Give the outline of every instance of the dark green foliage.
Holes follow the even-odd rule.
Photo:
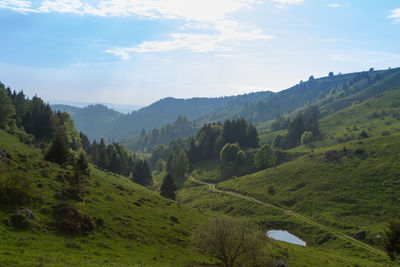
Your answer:
[[[313,135],[311,131],[306,131],[302,134],[301,139],[301,144],[305,145],[311,143],[313,140]]]
[[[286,129],[288,128],[290,121],[290,119],[288,118],[282,117],[284,116],[279,116],[279,117],[275,119],[275,120],[271,125],[271,131],[276,131]]]
[[[361,138],[369,138],[369,135],[364,131],[362,131],[359,136]]]
[[[84,152],[81,152],[78,159],[76,161],[74,165],[74,170],[75,170],[80,173],[84,175],[89,176],[90,174],[90,169],[89,167],[87,158]]]
[[[190,161],[195,162],[205,160],[219,156],[222,148],[227,143],[238,143],[242,147],[257,147],[259,142],[257,130],[253,125],[248,123],[246,119],[241,118],[239,119],[229,120],[225,121],[223,126],[220,124],[206,124],[200,129],[195,139],[190,140],[188,153]]]
[[[81,132],[79,134],[81,142],[82,147],[86,152],[86,153],[90,154],[91,150],[91,144],[87,136]]]
[[[126,147],[131,151],[148,151],[161,144],[167,145],[171,141],[175,139],[181,138],[185,138],[189,136],[193,135],[198,131],[198,127],[196,127],[194,122],[189,121],[187,117],[179,115],[174,123],[165,125],[157,129],[155,127],[152,131],[146,132],[145,131],[141,134],[127,139],[123,142]],[[154,166],[155,163],[150,165]]]
[[[393,221],[389,223],[389,227],[388,228],[385,232],[384,241],[384,247],[388,255],[393,259],[399,254],[400,254],[400,221]]]
[[[188,153],[191,161],[194,162],[216,157],[218,156],[224,144],[223,135],[222,137],[223,127],[219,124],[205,124],[199,131],[195,139],[191,140]]]
[[[73,175],[69,180],[71,184],[73,192],[76,194],[80,195],[82,190],[81,190],[84,183],[86,179],[90,174],[90,170],[86,156],[83,151],[81,152],[77,160],[75,161],[74,166],[74,171]]]
[[[245,163],[246,159],[247,161],[247,157],[244,151],[242,150],[241,150],[237,152],[236,157],[236,161],[238,164],[242,164]]]
[[[46,154],[45,156],[46,160],[50,161],[63,165],[67,164],[70,158],[70,155],[65,139],[62,134],[58,134],[51,144],[50,148]]]
[[[52,109],[69,112],[75,121],[77,128],[87,134],[91,140],[95,139],[100,140],[103,136],[108,140],[125,138],[139,135],[144,128],[147,131],[146,136],[151,137],[151,129],[158,128],[174,122],[178,116],[183,115],[187,117],[191,121],[202,118],[202,123],[216,120],[205,118],[215,112],[219,115],[228,115],[233,112],[241,110],[246,103],[252,103],[264,99],[273,93],[266,91],[235,96],[214,98],[199,98],[185,99],[165,98],[139,110],[126,114],[122,114],[110,109],[103,105],[93,105],[83,108],[78,108],[62,105],[54,105]],[[163,140],[164,145],[168,143],[167,138],[153,135],[159,140]],[[180,130],[177,128],[171,131],[171,136],[179,133]],[[194,134],[190,128],[186,128],[189,134]],[[149,144],[152,143],[149,148],[157,143],[150,140]],[[181,136],[180,137],[184,138],[190,135]],[[130,148],[126,142],[126,145]]]
[[[255,166],[259,169],[265,169],[271,167],[275,165],[277,160],[275,155],[270,145],[266,144],[265,144],[258,150],[254,157]]]
[[[222,149],[220,153],[220,159],[225,162],[235,161],[237,153],[240,151],[240,147],[239,145],[235,143],[236,144],[227,143]]]
[[[4,85],[0,83],[0,129],[4,129],[12,122],[15,115],[15,109],[10,98],[7,93],[6,89],[5,91]]]
[[[176,183],[178,187],[182,186],[186,179],[185,175],[189,170],[189,161],[185,152],[180,146],[175,146],[173,150],[168,157],[167,162],[166,168],[167,172],[169,172],[175,180]]]
[[[305,130],[305,128],[303,120],[301,116],[297,116],[289,125],[288,132],[286,136],[286,144],[288,148],[296,147],[296,146],[300,145],[301,141],[301,137],[303,133]]]
[[[0,203],[11,205],[24,205],[31,204],[34,200],[38,198],[37,191],[32,182],[30,178],[24,175],[16,175],[10,176],[0,175]]]
[[[223,127],[223,133],[222,133],[225,143],[238,143],[242,147],[258,147],[258,134],[256,128],[252,125],[248,123],[246,119],[242,118],[238,118],[240,119],[230,121],[230,120],[225,121]]]
[[[155,167],[156,163],[160,160],[166,160],[168,156],[169,152],[168,147],[162,144],[155,146],[152,150],[151,156],[149,160],[149,163],[151,167]]]
[[[166,164],[164,160],[160,159],[159,159],[156,164],[155,167],[155,171],[157,171],[159,173],[163,171],[166,167]]]
[[[160,189],[160,194],[165,197],[170,199],[175,200],[176,195],[175,192],[175,191],[177,188],[175,184],[174,179],[171,174],[168,173],[163,180],[163,182]]]
[[[38,139],[52,139],[56,135],[58,124],[59,126],[59,120],[55,114],[51,110],[49,106],[43,102],[43,100],[36,96],[30,101],[28,101],[27,106],[26,112],[22,120],[22,124],[25,129],[28,133],[32,134]]]
[[[135,163],[133,168],[131,180],[134,182],[144,186],[149,186],[153,185],[153,180],[147,161],[138,159]]]
[[[103,138],[101,140],[98,144],[95,140],[91,145],[90,143],[85,135],[81,133],[82,146],[89,157],[92,163],[103,169],[129,177],[131,173],[134,166],[135,156],[130,154],[124,146],[120,144],[114,143],[110,144],[106,146],[105,142]]]

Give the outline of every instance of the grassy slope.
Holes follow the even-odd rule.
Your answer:
[[[155,193],[129,181],[125,178],[108,174],[92,167],[92,174],[85,187],[90,193],[85,198],[85,202],[75,203],[82,211],[93,217],[104,219],[104,226],[99,228],[87,237],[77,236],[66,236],[56,232],[52,226],[54,219],[50,213],[53,206],[60,202],[53,197],[55,192],[69,186],[55,177],[66,172],[57,165],[44,161],[39,149],[21,143],[14,137],[0,130],[0,149],[6,149],[12,156],[11,165],[0,161],[0,179],[18,174],[29,176],[32,180],[34,185],[42,183],[43,188],[37,188],[44,201],[27,206],[33,211],[37,218],[36,227],[26,231],[17,230],[7,224],[9,216],[13,214],[18,207],[0,205],[0,256],[0,265],[9,266],[14,265],[35,266],[39,264],[49,265],[90,266],[98,266],[103,264],[116,266],[133,265],[143,262],[152,266],[179,266],[194,261],[204,262],[203,258],[192,252],[188,247],[190,233],[195,226],[205,220],[206,216],[193,210],[180,206],[175,202],[164,199]],[[179,222],[175,223],[170,219],[171,215],[178,218]],[[124,191],[117,189],[117,185],[123,185]],[[140,202],[140,206],[135,205]]]
[[[343,155],[337,160],[329,162],[325,161],[323,151],[307,155],[285,164],[233,180],[226,181],[218,185],[218,187],[236,191],[249,193],[257,198],[290,208],[315,219],[320,222],[330,225],[350,235],[361,229],[367,231],[367,242],[377,246],[381,246],[381,239],[376,236],[381,236],[386,223],[399,214],[400,208],[397,203],[400,199],[400,183],[398,179],[400,175],[399,157],[400,149],[400,134],[390,136],[365,139],[361,141],[355,141],[329,148],[340,151],[344,145],[349,151],[347,156]],[[353,154],[356,149],[364,149],[368,155],[357,156]],[[271,185],[274,189],[274,193],[270,194],[267,190]]]
[[[282,259],[291,266],[363,266],[394,266],[394,263],[383,257],[365,250],[348,242],[338,238],[323,230],[306,224],[294,217],[288,215],[276,210],[245,200],[227,195],[222,194],[209,191],[206,186],[199,186],[188,183],[186,187],[178,192],[178,200],[188,206],[204,210],[210,210],[216,213],[228,214],[235,217],[244,216],[258,223],[265,229],[286,229],[307,241],[308,247],[304,247],[290,244],[283,242],[271,240],[268,246],[269,253],[275,263]]]

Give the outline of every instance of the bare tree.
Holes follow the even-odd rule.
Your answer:
[[[226,216],[219,216],[208,222],[202,225],[195,230],[193,234],[193,242],[195,247],[202,253],[215,257],[220,260],[223,267],[243,266],[241,267],[250,266],[252,267],[259,266],[267,261],[263,253],[263,249],[267,239],[266,234],[263,234],[257,227],[253,226],[243,219],[239,219]]]

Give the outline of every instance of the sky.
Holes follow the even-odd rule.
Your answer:
[[[266,90],[277,91],[289,88],[312,75],[316,77],[326,76],[330,71],[343,73],[400,66],[400,0],[209,0],[0,0],[0,81],[15,90],[22,90],[29,96],[37,95],[48,101],[102,102],[143,106],[168,96],[180,98],[226,96]]]

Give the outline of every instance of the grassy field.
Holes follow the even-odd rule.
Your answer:
[[[397,266],[395,262],[390,261],[388,258],[369,251],[343,239],[338,238],[330,233],[319,228],[305,223],[295,217],[291,216],[279,211],[253,202],[227,195],[210,191],[206,186],[201,186],[188,182],[185,188],[179,191],[178,196],[178,200],[187,206],[218,214],[228,214],[235,217],[244,217],[249,218],[254,222],[260,224],[265,231],[272,229],[285,229],[298,236],[307,242],[307,247],[298,246],[279,241],[271,240],[266,249],[274,263],[282,259],[291,266],[332,266]]]
[[[400,185],[398,178],[400,174],[399,158],[400,148],[400,134],[390,136],[370,138],[359,141],[355,141],[316,151],[285,164],[256,173],[220,183],[217,187],[230,190],[249,194],[259,199],[292,209],[313,218],[321,223],[330,225],[350,235],[354,235],[357,231],[362,230],[367,232],[367,242],[378,247],[382,246],[382,236],[387,222],[398,216],[400,209],[398,204]],[[330,151],[336,150],[334,158],[326,158]],[[346,147],[345,152],[342,147]]]
[[[170,266],[185,266],[194,262],[214,262],[193,252],[190,247],[190,235],[195,226],[207,219],[206,215],[192,209],[184,207],[175,202],[162,198],[158,194],[127,180],[126,178],[109,174],[92,167],[90,177],[85,187],[88,191],[84,201],[74,203],[81,211],[94,218],[101,218],[105,221],[103,226],[98,226],[96,230],[88,236],[77,236],[65,235],[56,231],[54,227],[54,219],[51,213],[54,205],[62,201],[54,198],[55,193],[68,187],[68,183],[63,180],[64,175],[69,171],[43,160],[41,150],[21,143],[14,137],[0,130],[0,148],[5,150],[12,156],[9,161],[0,160],[0,181],[2,182],[9,177],[22,176],[30,178],[31,184],[40,196],[40,200],[30,205],[18,206],[0,205],[0,256],[0,266],[98,266],[102,265],[113,266]],[[30,208],[36,217],[35,225],[28,230],[15,229],[10,223],[9,217],[17,210],[26,207]]]

